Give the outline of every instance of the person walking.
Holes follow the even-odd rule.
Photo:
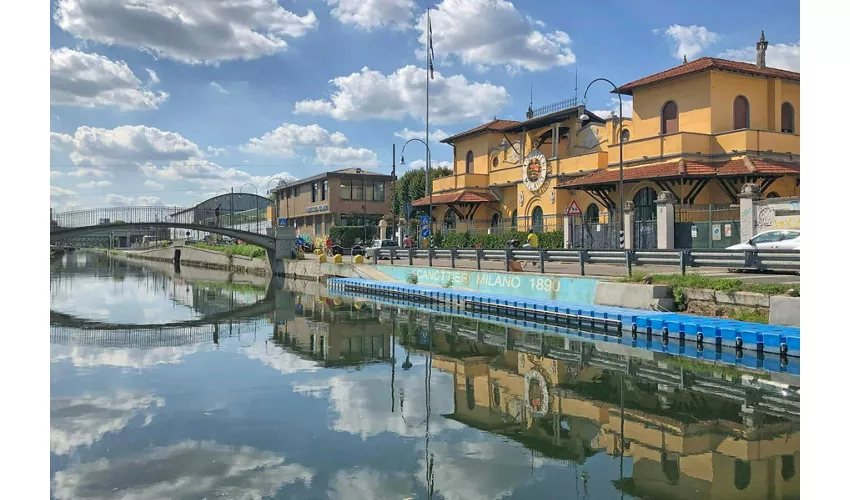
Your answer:
[[[405,248],[411,248],[412,246],[412,240],[411,240],[409,235],[406,235],[403,241],[403,244]]]
[[[528,233],[527,239],[527,243],[522,247],[527,248],[538,248],[539,243],[537,234],[535,234],[533,228],[529,228]],[[533,267],[537,267],[537,263],[533,261]]]
[[[328,257],[332,257],[333,255],[333,242],[332,237],[328,236],[325,242],[326,246],[326,249]]]
[[[215,212],[216,226],[220,226],[220,214],[221,204],[218,204],[218,205],[215,210]]]

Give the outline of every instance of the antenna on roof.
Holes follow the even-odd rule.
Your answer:
[[[578,94],[578,76],[577,65],[576,63],[575,70],[575,95],[576,103],[578,100],[577,98]]]
[[[531,82],[530,97],[530,101],[528,109],[526,114],[526,118],[530,120],[534,115],[533,108],[532,110],[533,102],[533,82]]]

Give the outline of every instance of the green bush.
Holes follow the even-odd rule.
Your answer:
[[[493,234],[479,233],[474,234],[463,232],[454,232],[444,233],[436,232],[434,239],[434,245],[439,248],[468,248],[478,246],[485,249],[505,249],[510,239],[518,239],[521,246],[527,242],[528,233],[522,232],[502,232]],[[553,231],[538,235],[539,248],[556,249],[563,248],[563,231]]]
[[[214,251],[230,255],[237,255],[254,258],[266,257],[266,250],[260,246],[248,244],[238,245],[214,245],[198,242],[191,245],[193,247]]]
[[[407,283],[412,284],[417,284],[418,282],[418,277],[415,273],[411,272],[407,277],[406,279]]]
[[[364,226],[334,226],[330,228],[329,235],[335,245],[339,245],[344,248],[348,248],[352,247],[358,238],[362,240],[364,236]],[[367,239],[374,238],[376,237],[376,226],[367,226],[366,231]]]

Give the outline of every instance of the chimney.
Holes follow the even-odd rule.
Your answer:
[[[768,42],[765,38],[764,31],[762,30],[760,39],[756,46],[757,57],[756,58],[756,66],[762,69],[766,67],[766,51],[768,46]]]

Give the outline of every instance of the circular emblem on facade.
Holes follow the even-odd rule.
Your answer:
[[[542,417],[548,413],[549,405],[549,399],[548,388],[544,377],[538,370],[531,370],[525,376],[525,398],[526,404],[530,412],[536,417]]]
[[[538,151],[534,151],[527,157],[523,167],[523,181],[528,190],[535,193],[539,191],[546,180],[547,174],[547,168],[546,159],[544,155]]]

